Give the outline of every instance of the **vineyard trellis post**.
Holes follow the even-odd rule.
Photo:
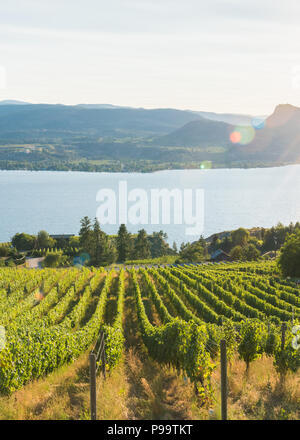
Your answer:
[[[106,366],[105,343],[105,339],[104,334],[105,333],[101,332],[98,338],[94,347],[89,355],[90,373],[90,406],[91,420],[97,420],[97,403],[96,380],[96,376],[100,365],[99,361],[101,360],[102,372],[104,379],[106,379]]]
[[[90,366],[90,404],[91,416],[91,420],[96,420],[96,357],[95,355],[92,351],[89,356]]]
[[[226,342],[225,340],[221,340],[220,345],[221,367],[221,416],[222,420],[227,420],[227,357]]]

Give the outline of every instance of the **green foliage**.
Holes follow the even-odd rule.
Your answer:
[[[79,234],[79,241],[81,249],[87,256],[87,263],[94,266],[105,266],[110,264],[116,261],[117,257],[117,252],[113,242],[106,233],[101,230],[100,225],[96,217],[93,226],[89,217],[84,217],[81,221],[81,228]]]
[[[300,367],[300,348],[294,348],[292,343],[294,336],[289,327],[285,334],[285,343],[283,348],[280,343],[277,344],[274,351],[274,364],[275,368],[280,375],[281,381],[284,383],[285,378],[288,372],[296,373]]]
[[[230,256],[232,260],[243,261],[244,259],[244,253],[243,249],[241,245],[237,245],[231,250],[230,255]]]
[[[41,249],[52,248],[55,246],[55,240],[49,236],[48,232],[47,232],[43,230],[41,231],[39,231],[36,240],[36,247]]]
[[[207,257],[207,253],[205,241],[202,237],[198,241],[191,243],[183,243],[180,248],[179,257],[177,261],[179,263],[188,262],[188,263],[204,261]]]
[[[136,259],[146,259],[151,258],[150,245],[148,240],[146,231],[143,229],[138,232],[138,234],[136,238],[135,237],[134,246],[134,255]]]
[[[263,334],[265,331],[263,324],[258,321],[248,319],[241,323],[240,330],[240,337],[241,339],[238,345],[238,352],[241,358],[245,361],[246,365],[246,370],[248,373],[250,363],[261,356],[263,349]]]
[[[175,255],[164,255],[166,256],[156,257],[158,258],[153,258],[138,260],[129,260],[125,261],[125,264],[128,265],[149,265],[168,264],[174,264],[177,258]]]
[[[121,224],[118,232],[117,241],[117,250],[118,254],[117,261],[120,262],[124,262],[128,259],[130,255],[132,250],[131,235],[127,230],[125,224]]]
[[[289,235],[283,247],[282,247],[278,264],[284,276],[296,277],[300,277],[300,229],[296,233]]]
[[[13,236],[11,243],[12,241],[12,246],[14,246],[17,250],[21,251],[25,251],[32,250],[35,246],[36,242],[36,238],[34,235],[30,235],[25,233],[18,233]]]
[[[263,349],[264,353],[268,356],[273,356],[278,349],[280,345],[280,334],[277,327],[272,323],[268,323],[267,333],[266,331],[265,334],[265,340],[263,343]]]
[[[209,379],[214,366],[210,359],[209,353],[206,351],[205,346],[208,336],[205,325],[197,325],[194,321],[186,322],[176,318],[161,327],[156,327],[152,326],[148,319],[143,303],[139,286],[137,279],[135,270],[133,268],[131,272],[133,282],[140,328],[143,340],[148,350],[150,356],[159,362],[172,365],[178,370],[184,371],[191,380],[195,382],[200,381],[201,385],[209,387]]]
[[[168,246],[170,245],[166,242],[167,236],[166,232],[165,234],[162,230],[158,232],[153,232],[152,235],[149,235],[148,238],[150,245],[150,250],[152,258],[158,258],[162,256],[167,255],[173,254],[173,250]]]
[[[248,372],[250,363],[262,355],[273,356],[275,367],[283,380],[288,372],[296,373],[300,365],[300,349],[296,351],[290,324],[292,318],[295,325],[300,317],[299,287],[295,282],[281,278],[274,263],[233,263],[175,266],[163,268],[141,268],[137,273],[133,268],[129,282],[133,287],[139,328],[144,344],[152,358],[163,364],[171,365],[189,377],[195,384],[204,399],[211,393],[210,376],[218,360],[220,341],[226,339],[227,355],[230,360],[236,351],[246,363]],[[124,348],[123,322],[124,318],[125,270],[119,271],[117,297],[117,310],[110,326],[104,319],[107,300],[112,284],[113,272],[105,273],[103,269],[85,268],[79,269],[53,269],[31,270],[12,268],[0,268],[0,324],[6,328],[6,346],[0,352],[0,392],[11,393],[29,381],[49,373],[60,366],[72,361],[91,347],[102,330],[105,336],[106,368],[110,370],[120,361]],[[162,325],[151,325],[142,297],[141,285],[145,294],[155,309]],[[280,325],[282,321],[288,322],[285,346],[281,347]],[[62,255],[62,250],[47,251],[48,255],[58,257]]]
[[[43,267],[50,267],[54,268],[57,267],[62,266],[66,263],[67,257],[63,255],[61,254],[63,253],[53,252],[48,252],[45,258],[42,263]]]
[[[250,236],[249,231],[243,228],[240,228],[234,231],[233,231],[231,235],[233,246],[245,246],[248,242]]]

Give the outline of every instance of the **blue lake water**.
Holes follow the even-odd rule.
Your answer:
[[[8,241],[17,232],[36,233],[43,228],[52,234],[78,233],[80,226],[80,219],[86,215],[94,219],[100,203],[96,199],[97,192],[105,188],[115,190],[118,198],[119,181],[127,181],[128,191],[138,188],[143,189],[150,195],[150,189],[204,189],[204,226],[203,235],[207,237],[213,233],[240,227],[252,227],[256,226],[269,227],[279,222],[286,224],[300,220],[300,165],[284,166],[286,167],[252,169],[174,170],[146,174],[138,173],[107,173],[4,171],[0,171],[0,198],[1,204],[0,241]],[[129,231],[134,232],[144,227],[148,232],[161,229],[168,233],[168,241],[180,243],[197,239],[199,235],[186,235],[186,224],[177,225],[173,223],[171,214],[171,224],[127,224]],[[108,233],[117,233],[119,224],[101,226]]]

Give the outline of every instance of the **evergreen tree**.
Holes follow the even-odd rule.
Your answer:
[[[105,236],[106,234],[101,230],[99,222],[97,218],[96,217],[94,222],[93,229],[93,253],[92,257],[93,263],[97,266],[101,265],[103,261],[103,257],[105,253],[107,245],[107,241]]]
[[[203,249],[203,253],[204,257],[207,257],[208,255],[208,249],[207,244],[203,236],[204,235],[201,235],[199,240],[198,241],[200,245]]]
[[[119,262],[124,262],[130,257],[131,245],[131,235],[127,230],[125,224],[121,224],[118,232],[117,241],[117,252],[118,256],[117,258]]]
[[[91,255],[93,254],[93,234],[92,227],[90,219],[86,216],[81,220],[81,228],[79,232],[79,240],[80,246],[82,250],[83,251]]]
[[[166,232],[165,234],[162,230],[158,232],[153,232],[153,234],[149,236],[148,235],[148,239],[150,244],[150,250],[152,258],[155,258],[166,255],[170,255],[172,252],[170,248],[168,243],[166,242],[167,236]]]
[[[151,258],[150,245],[148,240],[146,231],[143,229],[139,231],[134,244],[134,259],[146,259]]]

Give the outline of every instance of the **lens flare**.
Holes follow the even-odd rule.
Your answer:
[[[235,131],[230,134],[230,139],[232,143],[239,143],[241,139],[241,135],[240,132],[236,131]]]
[[[42,294],[40,291],[37,291],[35,294],[35,299],[38,301],[42,301],[44,298],[43,292]]]
[[[265,126],[265,120],[261,118],[253,118],[252,121],[252,127],[257,130],[263,129]]]
[[[230,139],[232,143],[238,143],[242,145],[244,145],[248,144],[254,139],[255,135],[255,129],[251,126],[237,126],[239,127],[235,127],[235,129],[230,135]]]
[[[200,169],[211,169],[212,167],[212,162],[210,161],[202,161],[200,165]]]
[[[87,253],[83,253],[79,255],[81,256],[77,256],[73,258],[73,262],[74,266],[80,268],[84,266],[84,265],[90,261],[90,255]]]

